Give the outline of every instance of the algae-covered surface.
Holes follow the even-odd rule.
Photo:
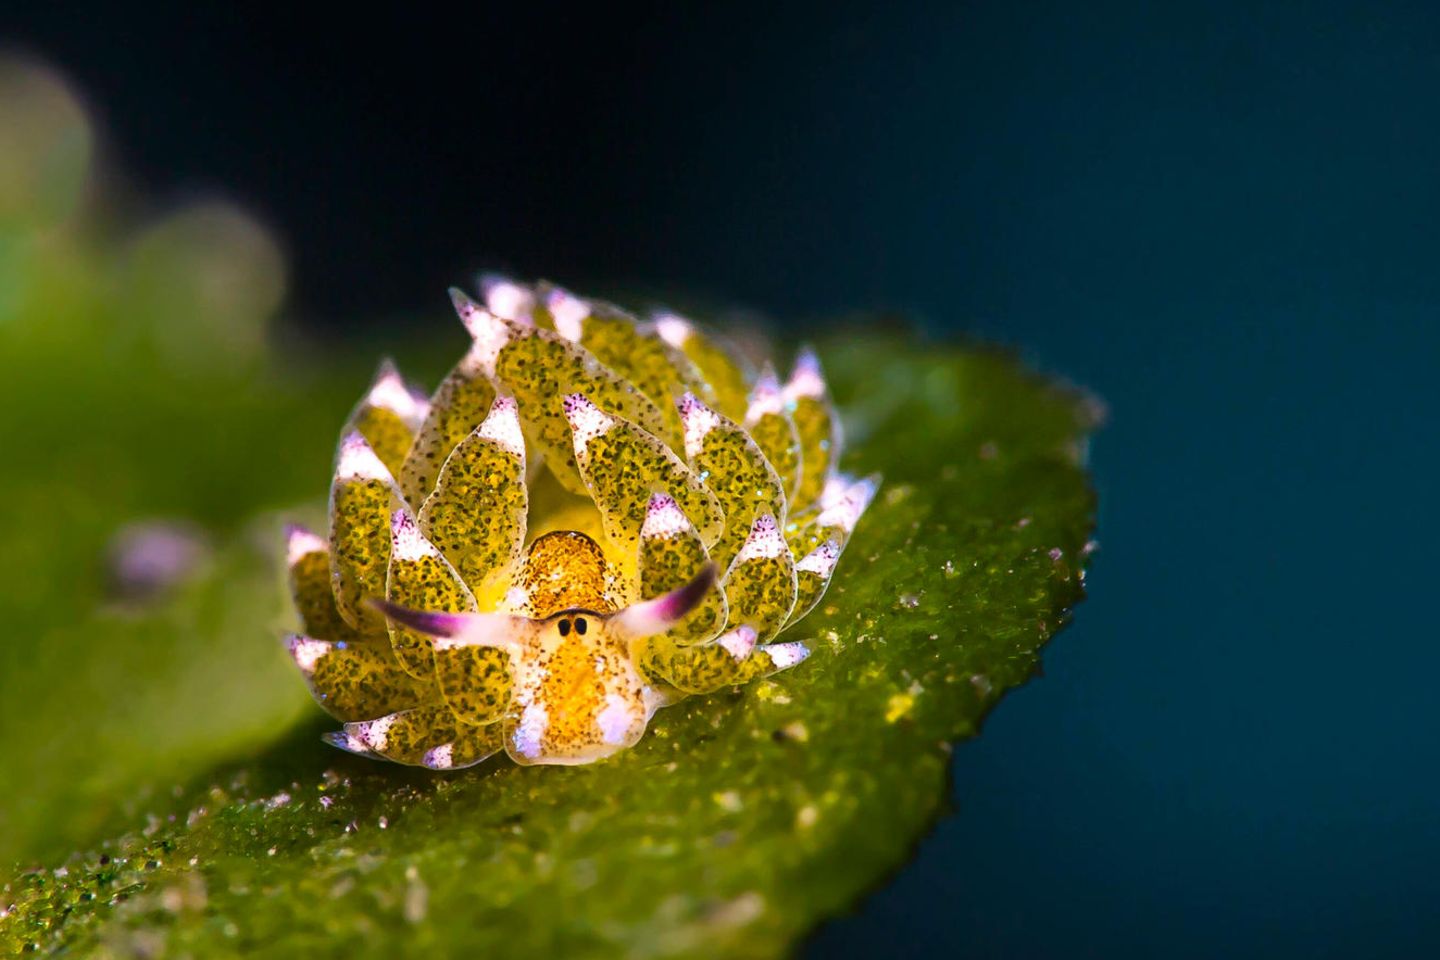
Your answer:
[[[501,757],[459,774],[436,774],[344,756],[317,739],[332,723],[312,704],[277,640],[288,624],[280,558],[280,518],[318,514],[337,430],[373,359],[372,344],[324,356],[263,328],[283,285],[277,253],[259,228],[228,207],[199,206],[121,231],[86,226],[83,214],[35,212],[0,223],[0,382],[3,386],[0,575],[7,583],[0,668],[0,952],[143,957],[481,955],[767,956],[785,953],[820,920],[844,910],[901,864],[946,804],[951,743],[972,735],[1000,696],[1036,673],[1040,651],[1080,599],[1094,506],[1083,457],[1096,409],[1083,395],[1038,379],[998,352],[855,330],[817,344],[847,423],[846,470],[883,473],[885,486],[851,540],[825,600],[787,639],[811,638],[816,653],[801,666],[745,689],[689,700],[658,715],[639,746],[593,766],[518,768]],[[167,571],[116,572],[117,535],[138,518],[183,561]]]

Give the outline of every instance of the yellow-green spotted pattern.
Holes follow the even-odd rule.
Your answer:
[[[437,700],[438,691],[433,681],[426,683],[415,680],[399,669],[389,649],[374,640],[330,642],[299,635],[287,637],[287,648],[302,672],[317,703],[333,716],[345,722],[372,718]]]
[[[809,519],[787,529],[787,541],[794,556],[804,557],[828,541],[834,541],[843,548],[848,535],[842,526],[827,522],[820,522],[819,515],[812,513]]]
[[[682,351],[698,370],[712,390],[716,409],[732,419],[744,417],[749,389],[746,373],[737,353],[727,348],[711,335],[703,332],[688,321],[672,315],[658,317],[656,323],[662,337]]]
[[[435,647],[436,670],[440,688],[447,704],[462,721],[469,724],[488,724],[500,719],[509,703],[512,683],[509,655],[501,649],[481,646],[449,645],[442,642]]]
[[[736,423],[707,407],[693,395],[685,394],[679,404],[686,430],[685,447],[691,469],[702,478],[707,488],[718,498],[725,515],[724,531],[711,550],[711,555],[723,569],[730,563],[744,542],[756,517],[767,513],[783,523],[787,501],[781,479],[752,438]]]
[[[773,370],[767,368],[761,375],[751,393],[744,424],[750,435],[781,479],[788,501],[793,502],[798,495],[803,466],[800,436],[790,413],[785,409],[781,387],[775,378]]]
[[[737,666],[737,676],[733,682],[739,684],[748,683],[786,669],[808,656],[808,651],[797,658],[793,652],[798,648],[804,649],[802,644],[788,642],[757,647],[751,655]]]
[[[358,432],[344,438],[336,476],[332,484],[330,500],[330,552],[335,603],[343,619],[364,633],[384,631],[384,618],[361,603],[366,597],[384,597],[390,546],[390,520],[392,505],[397,493],[388,472]]]
[[[798,507],[803,508],[815,502],[823,489],[826,476],[833,462],[832,451],[834,444],[833,417],[827,402],[803,396],[796,401],[792,416],[801,441],[803,472],[795,501]]]
[[[687,694],[704,694],[737,683],[745,671],[747,659],[738,659],[720,643],[711,642],[685,647],[659,642],[652,644],[644,662],[645,668],[660,680]]]
[[[291,553],[288,565],[288,576],[292,599],[298,613],[302,630],[308,636],[324,640],[353,640],[359,636],[358,632],[342,618],[336,604],[333,590],[329,551],[325,543],[308,530],[297,526],[291,528],[288,539]]]
[[[835,566],[842,551],[842,545],[834,540],[828,540],[803,557],[796,565],[797,594],[796,603],[786,623],[798,622],[815,607],[827,589]]]
[[[449,707],[442,704],[395,712],[366,722],[345,724],[344,731],[362,742],[371,752],[397,762],[415,765],[420,765],[430,750],[453,742],[460,733],[461,725]]]
[[[807,349],[800,354],[790,380],[784,389],[787,403],[801,442],[803,470],[797,494],[792,505],[792,512],[799,513],[809,508],[819,497],[838,460],[841,444],[838,420],[831,404],[817,357]]]
[[[642,526],[638,570],[640,581],[640,600],[658,597],[690,582],[711,560],[701,539],[673,499],[664,494],[655,494],[649,503],[645,522]],[[668,639],[679,645],[700,643],[717,635],[725,625],[728,609],[723,590],[717,588],[711,590],[694,610],[665,634]]]
[[[495,387],[472,358],[466,358],[448,374],[432,397],[429,412],[419,430],[399,474],[400,488],[408,503],[414,506],[420,505],[435,487],[436,480],[448,455],[485,417],[495,397]]]
[[[729,628],[745,625],[755,629],[761,644],[775,636],[788,619],[795,605],[797,588],[794,560],[777,527],[773,517],[765,514],[756,520],[749,537],[729,569],[723,583],[729,607]]]
[[[419,520],[422,531],[447,557],[477,596],[488,598],[504,591],[509,574],[521,553],[526,530],[528,503],[523,446],[517,451],[477,428],[456,446],[444,463],[434,490],[420,507]],[[503,409],[490,416],[510,415]]]
[[[579,449],[579,465],[587,485],[599,509],[606,534],[618,550],[634,556],[650,495],[662,491],[672,497],[695,526],[703,542],[713,543],[723,530],[724,514],[718,500],[697,477],[663,442],[620,417],[606,417],[608,423],[591,431],[577,426],[576,445]],[[599,413],[593,408],[575,410],[588,403],[585,397],[567,397],[566,403],[575,418]]]
[[[476,611],[475,600],[457,572],[436,547],[424,538],[413,519],[402,508],[392,518],[392,543],[385,598],[393,603],[419,610],[453,613]],[[429,679],[436,675],[432,638],[391,621],[388,626],[393,651],[405,671],[414,678]]]
[[[804,558],[828,541],[834,541],[842,551],[854,527],[865,510],[879,485],[878,474],[857,480],[840,474],[835,476],[831,492],[827,492],[817,504],[803,516],[793,519],[786,527],[786,537],[794,556]]]
[[[392,474],[398,475],[413,441],[414,434],[409,425],[394,410],[384,407],[363,403],[355,413],[351,422],[352,427],[363,435]]]
[[[426,766],[438,769],[456,769],[471,766],[499,752],[504,746],[502,725],[498,723],[482,726],[472,726],[461,723],[458,728],[454,740],[438,749],[432,749],[423,760]],[[443,760],[439,755],[443,750]]]
[[[633,386],[598,362],[589,352],[550,331],[526,327],[496,318],[495,322],[506,325],[508,337],[495,359],[496,378],[516,397],[527,436],[543,454],[554,476],[573,493],[583,494],[587,490],[575,461],[575,454],[561,398],[579,391],[601,408],[640,426],[652,434],[664,433],[665,421],[658,408]]]
[[[416,431],[425,417],[426,402],[412,394],[392,362],[387,359],[380,364],[369,391],[352,412],[345,430],[356,430],[365,438],[392,476],[399,477],[403,463],[412,445]]]
[[[614,306],[601,302],[589,302],[590,312],[580,323],[578,342],[602,363],[631,383],[654,404],[664,417],[666,430],[660,436],[675,449],[680,449],[684,438],[675,399],[688,391],[713,402],[714,393],[698,369],[684,353],[667,343],[656,333],[639,327],[634,318]]]

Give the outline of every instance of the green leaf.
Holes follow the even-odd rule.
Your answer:
[[[441,775],[347,757],[317,742],[329,725],[266,632],[281,625],[278,530],[263,545],[237,534],[200,577],[158,606],[126,618],[98,611],[40,635],[36,643],[65,643],[35,668],[18,659],[1,685],[6,796],[0,799],[0,856],[30,858],[47,866],[14,873],[0,895],[0,954],[32,949],[177,956],[320,955],[500,955],[765,956],[785,953],[820,920],[844,909],[901,863],[945,805],[951,742],[970,736],[1003,693],[1034,674],[1040,650],[1080,598],[1094,505],[1083,454],[1096,415],[1083,396],[1032,377],[1001,353],[858,333],[820,345],[847,426],[847,469],[885,474],[884,487],[848,545],[826,598],[786,639],[814,638],[816,653],[801,667],[732,693],[692,699],[659,714],[639,746],[594,766],[518,768],[501,757],[465,773]],[[299,390],[274,414],[294,416],[283,442],[326,449],[333,436]],[[244,450],[228,454],[242,477],[267,470]],[[65,777],[10,776],[60,767]],[[227,426],[255,412],[228,410]]]

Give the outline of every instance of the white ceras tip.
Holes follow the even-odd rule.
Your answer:
[[[363,755],[367,755],[371,752],[366,743],[349,732],[342,733],[343,742],[331,741],[334,745],[351,753]]]
[[[860,517],[868,507],[878,489],[879,479],[874,475],[852,483],[838,500],[822,511],[815,521],[819,527],[838,527],[848,534],[853,531]]]
[[[797,357],[791,376],[784,388],[785,399],[790,402],[803,398],[823,398],[826,393],[826,386],[818,358],[812,349],[807,347],[802,349]]]
[[[501,274],[489,273],[480,276],[480,286],[486,302],[487,309],[497,316],[524,324],[528,326],[533,325],[533,311],[536,301],[535,295],[531,289]]]
[[[286,543],[287,567],[292,567],[301,559],[309,554],[318,552],[323,553],[328,552],[327,542],[303,525],[291,524],[286,527]]]
[[[394,512],[391,519],[391,558],[402,561],[410,561],[439,556],[439,550],[422,534],[414,517],[406,509],[402,508]]]
[[[783,413],[785,400],[784,391],[773,368],[767,363],[756,381],[749,398],[745,419],[746,425],[752,425],[764,416]]]
[[[830,539],[818,546],[796,564],[796,573],[804,572],[813,574],[823,579],[829,579],[838,561],[841,550],[837,541]]]
[[[744,625],[717,638],[715,642],[724,649],[737,661],[742,661],[748,658],[755,648],[758,637],[757,633],[752,627]]]
[[[523,460],[525,453],[524,439],[518,415],[518,405],[513,397],[501,395],[496,397],[489,412],[478,428],[479,435],[494,442],[504,450]]]
[[[684,429],[684,444],[687,457],[692,459],[703,453],[703,438],[720,425],[720,416],[687,390],[678,401]]]
[[[291,634],[286,639],[287,651],[298,668],[307,676],[312,675],[321,659],[331,652],[333,645],[327,641],[318,640],[298,634]]]
[[[402,419],[412,430],[418,429],[428,413],[428,401],[420,397],[406,384],[393,362],[387,358],[381,363],[365,401],[369,406],[390,410]]]
[[[424,766],[434,769],[450,769],[453,765],[453,744],[444,744],[427,751],[423,759]]]
[[[788,551],[788,546],[773,516],[767,513],[762,515],[755,520],[745,541],[733,562],[737,565],[751,560],[775,558]]]
[[[826,478],[818,500],[821,511],[839,503],[856,480],[853,476],[840,472],[831,472]]]
[[[472,338],[472,345],[461,364],[470,373],[480,372],[494,377],[496,359],[500,351],[510,339],[510,330],[504,321],[483,307],[458,288],[451,288],[450,294],[455,310]]]
[[[450,287],[448,293],[453,307],[464,325],[474,333],[473,325],[486,322],[487,312],[483,306],[458,287]]]
[[[675,314],[666,312],[657,314],[653,318],[656,332],[660,338],[672,347],[679,349],[683,347],[691,335],[693,328],[689,321]]]
[[[615,419],[596,406],[584,394],[576,393],[565,396],[563,400],[563,409],[572,431],[575,451],[577,455],[583,452],[589,441],[609,431],[615,424]]]
[[[775,668],[783,670],[793,666],[807,659],[810,654],[810,649],[802,642],[795,641],[769,645],[764,648]]]
[[[646,540],[667,539],[685,534],[694,529],[692,525],[673,497],[665,493],[656,493],[652,495],[647,505],[646,515],[640,531],[641,538]]]
[[[353,729],[354,734],[366,747],[377,752],[383,751],[388,743],[388,731],[395,721],[396,715],[392,714],[373,720],[360,722],[346,725],[347,733]]]
[[[380,480],[393,483],[393,477],[363,435],[356,431],[345,435],[341,442],[335,477],[340,480]]]
[[[552,316],[556,331],[567,340],[578,343],[582,338],[584,321],[589,317],[593,309],[590,302],[563,289],[557,287],[547,292],[546,305]]]

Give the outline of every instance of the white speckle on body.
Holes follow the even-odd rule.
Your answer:
[[[356,725],[357,735],[365,745],[378,752],[382,751],[386,748],[388,741],[388,731],[395,721],[393,714],[378,719],[361,723]]]
[[[748,626],[743,626],[721,636],[715,642],[722,646],[737,662],[748,658],[756,645],[757,637],[756,631]]]
[[[425,754],[424,761],[425,765],[437,769],[449,769],[453,764],[453,744],[446,744],[432,749]]]
[[[520,719],[513,732],[513,747],[520,756],[531,758],[539,756],[542,749],[542,741],[548,725],[548,713],[544,705],[539,703],[530,703],[525,706]]]
[[[313,674],[320,659],[331,651],[332,645],[328,642],[293,634],[289,639],[287,645],[289,653],[299,669],[308,676]]]
[[[622,744],[626,742],[638,718],[630,702],[618,694],[612,692],[605,695],[606,705],[595,716],[604,741],[609,744]]]

